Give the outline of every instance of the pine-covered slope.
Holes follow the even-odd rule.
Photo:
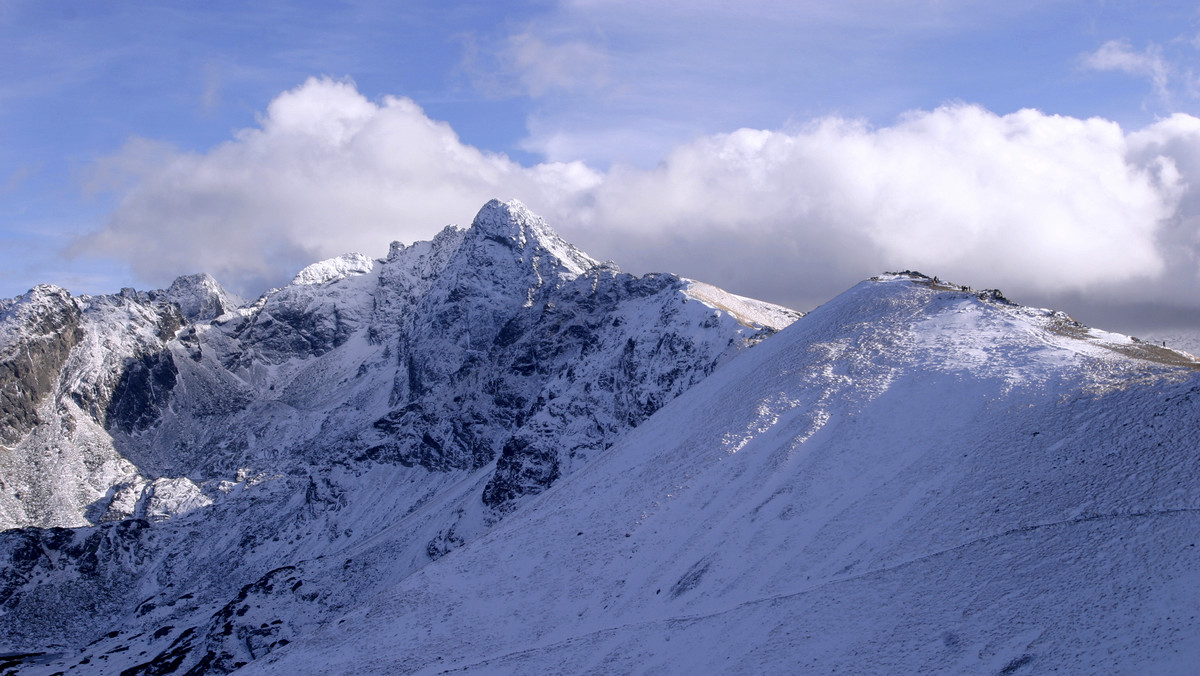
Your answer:
[[[0,652],[42,653],[26,663],[49,662],[49,671],[83,662],[106,670],[227,672],[301,636],[487,530],[520,505],[590,462],[621,436],[732,357],[798,317],[795,313],[670,275],[629,276],[576,250],[517,202],[486,204],[468,230],[449,227],[430,242],[393,246],[386,260],[351,254],[307,267],[289,285],[244,305],[205,275],[182,278],[165,291],[78,298],[45,286],[0,307],[0,391],[5,394],[0,516],[11,529],[0,534]],[[240,606],[250,597],[263,597],[269,619]]]
[[[1088,673],[1194,673],[1200,627],[1200,373],[1185,355],[1077,325],[1065,315],[1011,305],[997,293],[978,293],[903,273],[867,281],[810,314],[675,399],[589,465],[528,503],[489,533],[413,574],[307,637],[247,666],[246,673]]]

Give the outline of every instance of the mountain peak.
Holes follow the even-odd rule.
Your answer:
[[[559,259],[570,272],[579,274],[598,265],[597,261],[563,239],[542,219],[517,200],[501,201],[493,198],[483,206],[474,218],[470,232],[518,251],[528,251],[531,247],[548,253]]]
[[[481,233],[491,236],[510,238],[524,246],[525,232],[526,228],[541,219],[532,212],[522,203],[516,200],[510,200],[504,203],[498,199],[491,199],[478,211],[472,223],[472,228]]]
[[[177,277],[164,294],[166,299],[177,304],[184,316],[190,321],[204,321],[220,316],[244,304],[243,299],[227,291],[217,280],[207,273],[199,273]]]
[[[71,295],[67,290],[52,284],[39,284],[23,294],[0,304],[0,348],[20,337],[19,327],[26,325],[38,327],[44,324],[47,317],[57,316],[65,311],[77,315],[78,307]],[[51,331],[56,329],[45,329]]]
[[[299,271],[290,283],[294,286],[313,285],[318,285],[340,280],[345,278],[369,273],[374,269],[375,261],[369,257],[358,253],[349,253],[312,264]]]

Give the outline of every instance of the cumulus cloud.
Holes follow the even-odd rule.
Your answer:
[[[370,254],[385,251],[388,241],[426,238],[448,223],[468,223],[476,208],[495,195],[529,195],[532,202],[550,187],[557,192],[574,192],[597,180],[591,171],[579,164],[546,164],[526,170],[506,158],[463,144],[447,124],[433,121],[410,99],[388,97],[379,105],[364,98],[351,83],[312,79],[272,101],[257,128],[240,131],[235,138],[203,154],[172,152],[145,141],[133,140],[120,154],[100,164],[94,181],[129,186],[107,224],[72,247],[77,254],[98,253],[126,260],[140,277],[158,285],[186,271],[206,270],[242,292],[255,292],[288,279],[289,272],[317,259],[352,250]]]
[[[390,240],[426,239],[448,222],[468,224],[475,210],[491,197],[519,198],[595,256],[612,258],[632,271],[668,270],[806,309],[862,278],[886,269],[915,268],[980,287],[997,286],[1022,300],[1073,293],[1124,301],[1200,305],[1200,194],[1192,189],[1200,177],[1200,119],[1180,114],[1130,134],[1111,121],[1054,116],[1027,109],[1004,116],[965,103],[909,114],[886,128],[835,117],[784,130],[743,130],[700,138],[676,148],[651,170],[619,165],[602,173],[577,162],[527,166],[464,144],[448,125],[431,120],[410,99],[365,100],[350,83],[313,79],[273,100],[258,126],[201,155],[130,146],[100,172],[126,178],[123,200],[104,227],[77,244],[76,250],[122,258],[152,284],[163,285],[176,275],[204,269],[246,293],[284,282],[303,264],[351,250],[380,255]]]
[[[609,229],[653,222],[652,233],[685,232],[707,237],[715,233],[736,243],[741,232],[754,239],[765,234],[800,251],[814,251],[808,264],[816,271],[836,261],[842,266],[871,269],[917,266],[968,279],[1037,291],[1076,290],[1159,277],[1166,263],[1156,237],[1174,211],[1183,183],[1169,156],[1152,153],[1133,155],[1130,140],[1115,123],[1045,115],[1028,109],[1002,117],[974,106],[958,105],[910,115],[893,126],[880,129],[841,119],[824,119],[794,132],[747,130],[702,139],[675,150],[659,168],[648,172],[612,172],[596,190],[593,220]]]

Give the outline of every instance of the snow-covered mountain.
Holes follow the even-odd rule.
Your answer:
[[[519,202],[486,204],[468,230],[449,227],[430,242],[393,246],[386,260],[352,254],[311,265],[288,284],[247,305],[204,275],[181,278],[165,291],[74,298],[60,288],[40,287],[0,306],[0,390],[3,394],[0,471],[0,559],[9,562],[0,572],[0,652],[41,655],[9,662],[118,671],[143,663],[140,673],[227,672],[299,637],[478,536],[529,500],[591,462],[622,435],[733,357],[796,319],[800,314],[671,275],[632,276],[593,260],[566,242]],[[277,616],[263,622],[237,604],[256,595],[270,596]]]
[[[1077,325],[1064,314],[1015,306],[995,292],[976,293],[910,273],[867,280],[726,366],[669,404],[582,470],[523,506],[495,529],[305,637],[248,666],[245,673],[970,673],[1191,674],[1200,651],[1200,364],[1179,353]],[[268,605],[255,596],[246,605],[266,621]]]
[[[3,514],[13,528],[0,534],[0,667],[27,673],[896,673],[1192,673],[1200,652],[1200,365],[1186,354],[1080,325],[1061,313],[1017,306],[995,291],[977,292],[910,272],[873,277],[804,317],[671,275],[627,276],[571,247],[519,204],[492,202],[466,231],[450,227],[431,242],[394,246],[384,261],[349,255],[307,267],[292,283],[245,306],[202,277],[186,278],[167,291],[79,299],[45,286],[0,307],[0,391],[4,392]]]

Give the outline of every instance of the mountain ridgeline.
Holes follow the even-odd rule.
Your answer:
[[[429,242],[394,244],[384,260],[349,254],[304,268],[290,284],[247,304],[204,275],[180,278],[166,290],[81,298],[45,285],[0,306],[0,628],[0,671],[28,674],[663,673],[1194,673],[1200,622],[1200,364],[1190,355],[1081,325],[1063,313],[1020,306],[996,291],[977,292],[911,271],[874,276],[805,315],[668,274],[633,276],[587,257],[517,202],[485,204],[469,229],[447,228]]]
[[[420,568],[489,529],[510,512],[595,458],[625,433],[729,359],[797,319],[797,313],[668,274],[634,276],[592,259],[565,241],[518,202],[485,204],[469,229],[447,228],[431,241],[393,245],[385,260],[350,254],[307,267],[289,284],[246,304],[204,274],[180,278],[168,290],[78,298],[46,285],[5,303],[0,321],[0,439],[5,444],[0,466],[0,546],[12,563],[0,573],[0,637],[17,652],[86,644],[126,617],[157,638],[144,656],[149,674],[169,663],[223,673],[266,652],[286,634],[372,593],[372,583],[323,595],[309,592],[332,579],[322,567],[334,554],[362,547],[386,549],[400,560],[379,559],[357,574],[384,582]],[[228,626],[204,624],[222,607],[286,563],[307,581],[294,619],[272,625],[260,644],[238,635],[253,628],[234,615]],[[79,606],[95,612],[64,621]]]

